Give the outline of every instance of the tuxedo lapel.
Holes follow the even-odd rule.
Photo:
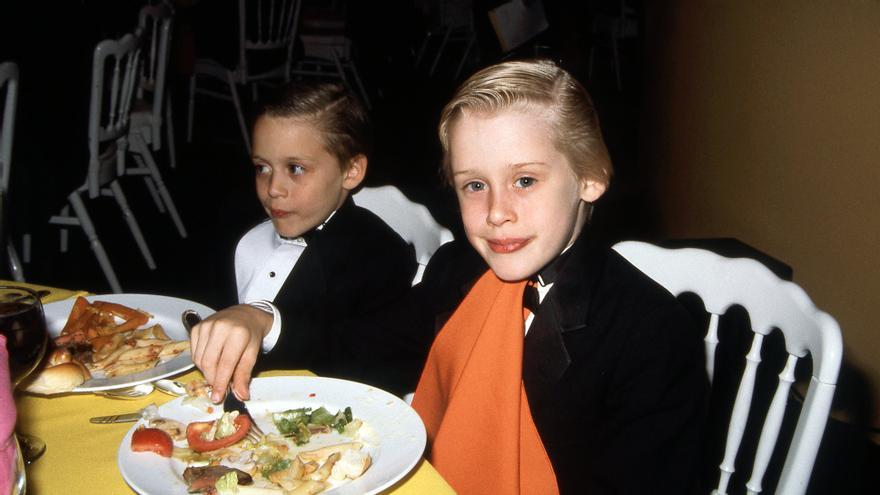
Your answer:
[[[548,299],[541,305],[541,309],[536,315],[525,338],[523,356],[523,377],[531,395],[531,390],[543,390],[560,379],[570,364],[571,360],[561,334],[557,308],[555,302]]]
[[[585,232],[573,245],[567,259],[561,267],[553,286],[541,304],[524,341],[523,374],[528,393],[536,394],[551,388],[562,379],[572,362],[577,360],[576,350],[584,346],[570,344],[589,337],[589,311],[592,300],[593,287],[602,268],[603,257],[590,254],[595,248]]]

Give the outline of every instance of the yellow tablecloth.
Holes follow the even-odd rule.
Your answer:
[[[135,411],[152,403],[160,405],[174,398],[157,391],[146,397],[136,400],[114,400],[90,394],[71,394],[49,397],[24,394],[17,396],[19,430],[37,435],[48,444],[47,452],[41,458],[27,468],[28,495],[80,494],[121,494],[132,493],[119,472],[116,459],[121,440],[132,425],[128,423],[105,425],[90,424],[88,420],[91,416],[119,414]],[[429,463],[423,459],[410,474],[385,493],[396,495],[453,494],[454,492]],[[49,302],[78,294],[79,293],[35,286],[33,288],[53,290],[43,302]],[[259,376],[288,375],[313,375],[306,371],[273,371]],[[198,371],[191,371],[181,377],[183,382],[200,375]]]

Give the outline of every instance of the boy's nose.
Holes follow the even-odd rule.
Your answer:
[[[286,196],[288,191],[286,181],[281,177],[277,174],[273,174],[269,182],[269,188],[268,192],[271,197],[282,197]]]
[[[487,217],[487,223],[492,226],[499,226],[507,222],[516,220],[516,215],[507,194],[502,191],[492,191],[489,195],[489,207]]]

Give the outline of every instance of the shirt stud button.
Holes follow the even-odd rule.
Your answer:
[[[274,278],[276,274],[274,273],[276,272],[272,271],[269,274],[270,278]]]

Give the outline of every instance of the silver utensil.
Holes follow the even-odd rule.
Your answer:
[[[97,424],[108,424],[128,422],[133,422],[145,417],[145,413],[148,409],[155,408],[155,404],[152,404],[136,412],[115,415],[99,416],[90,418],[90,423]]]
[[[260,441],[265,434],[260,428],[248,410],[244,402],[237,397],[230,386],[226,394],[223,404],[223,411],[226,412],[236,411],[240,414],[247,416],[250,419],[251,425],[247,435],[250,440],[256,443]]]
[[[156,389],[162,392],[175,397],[186,395],[186,388],[185,384],[179,381],[166,379],[161,379],[154,382]]]
[[[234,393],[230,385],[227,391],[223,404],[223,411],[226,412],[236,411],[240,414],[246,415],[251,421],[251,427],[247,435],[250,440],[256,443],[260,441],[265,434],[257,424],[244,403]],[[192,328],[201,321],[200,315],[195,310],[187,310],[182,313],[181,318],[183,324],[187,332],[191,332]]]
[[[132,400],[141,398],[146,396],[153,392],[156,389],[152,383],[143,383],[131,387],[94,392],[95,394],[101,396],[113,399]]]

